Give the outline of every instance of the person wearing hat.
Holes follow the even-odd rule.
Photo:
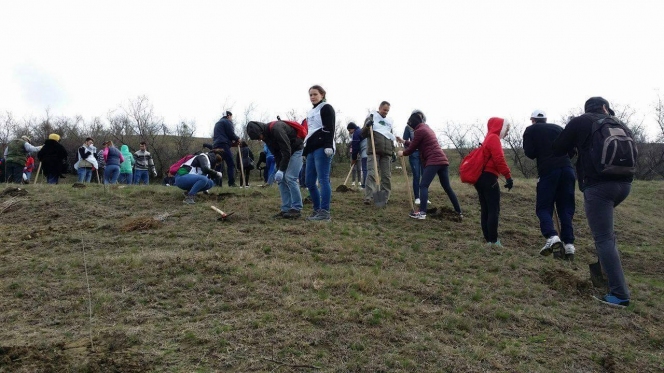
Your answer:
[[[593,124],[598,121],[615,115],[607,100],[601,97],[591,97],[585,102],[584,109],[585,113],[570,120],[553,144],[554,156],[561,156],[575,150],[578,155],[576,166],[579,188],[582,192],[584,197],[584,206],[588,223],[593,236],[599,263],[608,280],[608,293],[598,299],[607,304],[619,307],[627,307],[630,303],[630,293],[624,274],[618,249],[614,226],[614,209],[629,196],[633,175],[621,175],[601,174],[595,168],[591,159],[590,138],[592,134]],[[629,136],[633,138],[631,131],[624,126],[622,130]]]
[[[283,121],[278,120],[269,126],[262,122],[251,121],[247,124],[246,133],[251,140],[262,140],[275,157],[276,171],[273,178],[277,182],[281,199],[281,204],[280,211],[273,218],[297,219],[301,217],[301,211],[303,207],[301,193],[299,187],[298,178],[303,162],[302,151],[303,153],[303,139],[299,138],[295,129]]]
[[[356,178],[359,185],[364,189],[364,182],[366,175],[366,164],[367,166],[366,157],[366,139],[362,138],[360,129],[353,121],[347,124],[347,129],[351,137],[351,167],[353,167],[352,176],[352,185],[355,185]],[[358,163],[358,156],[360,159],[360,163]],[[363,150],[362,144],[364,144],[364,148]]]
[[[536,214],[540,222],[540,229],[543,236],[546,240],[544,245],[538,252],[546,257],[555,251],[564,251],[564,259],[573,260],[575,251],[574,242],[574,233],[572,221],[575,211],[575,200],[574,193],[576,178],[570,159],[570,154],[554,156],[552,146],[554,141],[563,130],[561,126],[547,122],[547,116],[543,110],[534,110],[530,118],[532,124],[525,129],[523,136],[523,147],[525,155],[529,158],[536,160],[538,175],[538,180],[536,190]],[[553,221],[554,205],[560,222],[560,232],[556,231]]]
[[[30,144],[31,139],[27,136],[20,136],[22,137],[10,141],[4,151],[5,165],[5,170],[6,182],[23,183],[23,170],[28,154],[38,152],[42,147],[36,147]]]
[[[44,144],[42,148],[37,154],[38,158],[42,165],[42,169],[47,179],[47,184],[57,184],[62,174],[68,172],[68,166],[67,162],[68,152],[60,142],[60,136],[57,134],[50,134]]]
[[[448,196],[457,214],[462,218],[462,212],[457,198],[450,184],[448,169],[449,165],[448,158],[440,146],[437,138],[434,132],[428,125],[423,122],[423,116],[419,113],[413,112],[408,121],[408,127],[413,129],[413,135],[412,140],[408,140],[404,142],[406,149],[398,152],[398,156],[409,156],[418,151],[424,166],[421,180],[418,186],[420,199],[419,206],[415,206],[415,211],[412,211],[409,216],[414,219],[423,220],[426,218],[427,205],[428,201],[428,189],[435,176],[437,175],[441,185]]]
[[[226,164],[227,169],[228,183],[228,187],[235,187],[235,179],[234,175],[235,171],[235,167],[231,150],[231,146],[237,146],[239,138],[234,131],[234,126],[232,120],[234,115],[229,111],[225,111],[223,117],[214,125],[213,140],[213,148],[218,149],[224,149],[222,156],[223,160]]]

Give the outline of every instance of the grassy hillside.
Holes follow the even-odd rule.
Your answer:
[[[432,187],[431,198],[442,214],[418,221],[409,218],[404,177],[395,172],[393,196],[385,210],[363,205],[361,192],[333,193],[332,223],[273,220],[279,204],[277,188],[213,189],[211,196],[200,196],[194,206],[183,205],[180,189],[157,186],[108,189],[95,185],[80,190],[69,185],[26,185],[27,196],[0,198],[0,372],[206,372],[255,371],[470,372],[493,371],[524,372],[651,372],[664,370],[664,207],[662,182],[635,182],[631,196],[617,210],[616,226],[626,274],[634,296],[628,309],[615,309],[592,300],[591,295],[604,293],[590,284],[587,263],[596,261],[580,195],[577,191],[577,266],[537,255],[543,242],[534,212],[535,180],[516,179],[513,191],[503,193],[500,234],[505,249],[486,249],[481,241],[479,210],[474,188],[452,182],[466,216],[462,222],[452,220],[449,201],[438,184]],[[233,214],[226,222],[219,221],[210,204]],[[343,182],[335,178],[333,188]]]

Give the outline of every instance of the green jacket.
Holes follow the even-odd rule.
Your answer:
[[[12,140],[8,145],[7,153],[6,162],[10,162],[23,165],[26,161],[27,153],[25,150],[25,145],[26,141],[20,138]]]
[[[121,163],[120,168],[120,173],[132,173],[133,171],[133,167],[135,163],[135,161],[127,145],[122,145],[120,150],[124,158],[124,162]]]

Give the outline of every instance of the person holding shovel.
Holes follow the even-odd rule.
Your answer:
[[[423,122],[422,114],[414,112],[410,117],[408,121],[408,127],[413,128],[413,136],[412,141],[407,141],[397,138],[397,142],[404,142],[406,149],[398,152],[398,156],[409,156],[418,150],[423,166],[423,173],[419,186],[420,205],[415,207],[415,211],[410,213],[410,217],[415,219],[422,220],[426,219],[426,211],[428,199],[428,188],[437,174],[441,185],[448,196],[457,214],[462,218],[462,212],[457,198],[450,184],[448,169],[449,163],[448,158],[440,146],[436,136],[432,129]]]
[[[377,203],[386,204],[389,199],[391,188],[391,166],[395,137],[392,132],[393,123],[392,119],[387,117],[390,109],[390,103],[384,100],[379,106],[378,111],[374,111],[366,118],[362,132],[363,137],[373,139],[373,143],[369,143],[367,147],[367,174],[364,203],[369,206],[376,195],[384,200],[373,202]],[[381,183],[377,185],[377,177]]]
[[[307,113],[308,133],[304,140],[304,147],[303,154],[306,158],[306,169],[305,182],[310,194],[313,206],[313,212],[306,220],[313,221],[330,221],[331,187],[330,175],[332,159],[335,152],[334,136],[335,132],[335,112],[333,107],[326,102],[326,92],[320,85],[314,85],[309,90],[309,97],[313,108]],[[316,184],[317,180],[321,190]]]
[[[281,205],[280,212],[273,217],[279,219],[297,219],[301,217],[301,211],[303,206],[302,199],[299,187],[299,174],[302,167],[303,157],[302,158],[303,144],[303,139],[299,138],[295,129],[286,123],[280,120],[269,126],[265,123],[250,121],[247,125],[246,130],[248,137],[252,140],[262,140],[273,154],[275,159],[276,167],[276,171],[273,177],[278,184],[281,200]]]
[[[22,183],[23,179],[22,175],[27,155],[31,153],[36,153],[40,151],[42,147],[40,146],[36,147],[30,144],[31,139],[27,136],[20,136],[22,137],[10,141],[5,149],[4,153],[6,172],[5,176],[7,182]]]

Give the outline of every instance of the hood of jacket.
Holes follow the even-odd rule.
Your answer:
[[[510,126],[503,118],[495,117],[491,117],[488,121],[487,127],[488,131],[487,135],[492,134],[498,135],[502,140],[506,136]]]
[[[265,123],[253,121],[250,121],[247,125],[246,129],[248,137],[252,140],[259,140],[259,136],[261,135],[265,135],[267,129],[267,125]]]
[[[127,145],[122,145],[120,150],[122,154],[125,157],[129,157],[127,156],[131,155],[131,154]]]

